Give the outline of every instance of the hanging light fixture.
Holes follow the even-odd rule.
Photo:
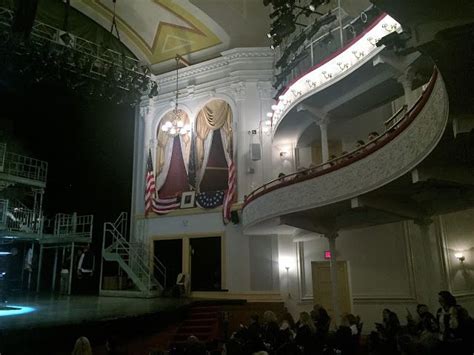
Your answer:
[[[175,105],[174,109],[171,114],[171,118],[163,123],[161,126],[161,130],[166,133],[171,137],[175,137],[179,135],[185,135],[191,132],[191,127],[189,123],[185,123],[185,114],[182,110],[178,109],[178,98],[179,94],[178,87],[179,80],[178,73],[179,63],[179,59],[180,58],[176,57],[176,90]]]

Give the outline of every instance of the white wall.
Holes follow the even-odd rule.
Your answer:
[[[353,313],[361,316],[365,324],[364,331],[368,333],[373,327],[374,322],[379,322],[383,308],[389,308],[398,313],[401,323],[405,323],[406,307],[413,312],[417,303],[427,303],[434,313],[438,307],[437,293],[444,289],[451,291],[458,299],[461,304],[474,315],[474,209],[440,216],[427,226],[427,236],[423,232],[423,227],[409,221],[340,232],[336,242],[338,260],[348,260],[353,303]],[[281,293],[289,310],[296,316],[299,312],[310,310],[313,302],[312,295],[311,261],[324,261],[324,251],[329,249],[327,239],[308,232],[305,236],[313,239],[295,243],[292,236],[278,236],[280,259],[291,265],[288,280],[285,268],[280,263]],[[453,255],[457,252],[462,252],[467,259],[462,263]],[[291,294],[288,298],[288,288]]]

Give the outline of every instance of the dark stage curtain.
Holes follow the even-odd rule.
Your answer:
[[[181,193],[189,190],[189,186],[188,179],[185,167],[181,149],[180,138],[175,136],[173,143],[173,148],[171,158],[170,168],[163,187],[159,190],[158,194],[160,198],[172,197],[181,194]]]

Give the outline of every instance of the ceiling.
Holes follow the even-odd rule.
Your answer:
[[[116,5],[117,24],[122,42],[144,63],[149,64],[155,73],[168,70],[173,67],[176,54],[180,54],[193,63],[209,59],[218,56],[222,51],[237,47],[256,47],[269,45],[266,35],[270,26],[269,8],[263,6],[262,0],[116,0]],[[113,16],[114,0],[71,0],[71,5],[94,20],[105,28],[110,29]]]

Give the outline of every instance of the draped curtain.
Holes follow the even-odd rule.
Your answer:
[[[207,104],[198,114],[196,121],[196,155],[198,176],[197,185],[199,186],[200,182],[203,178],[209,155],[213,135],[209,134],[211,131],[220,130],[222,141],[224,148],[224,153],[229,167],[232,155],[232,112],[229,104],[222,100],[213,100]]]
[[[166,133],[161,130],[161,126],[166,122],[172,120],[174,115],[173,110],[164,115],[159,124],[156,136],[157,143],[156,152],[156,190],[159,191],[164,184],[168,175],[173,151],[173,139]],[[179,137],[181,148],[182,157],[183,159],[186,172],[188,171],[189,157],[190,156],[191,140],[189,134],[182,136],[181,134]],[[189,124],[190,122],[188,115],[183,111],[179,110],[183,118],[184,124]]]

